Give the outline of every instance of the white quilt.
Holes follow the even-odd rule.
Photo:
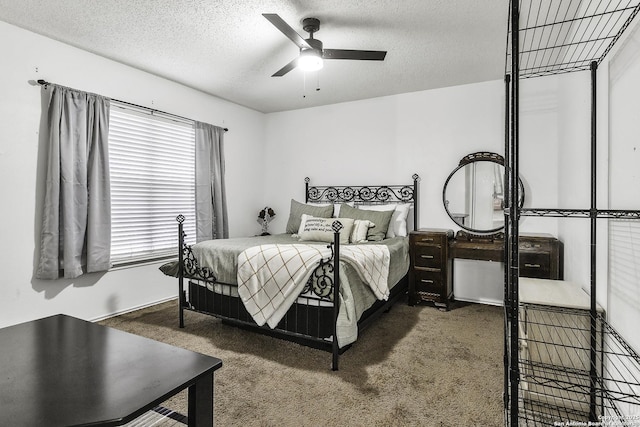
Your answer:
[[[276,327],[301,292],[311,273],[317,266],[321,259],[331,256],[331,250],[324,245],[290,244],[268,244],[249,248],[239,255],[237,274],[238,292],[247,310],[252,316],[255,322],[260,326],[266,323],[272,328]],[[390,254],[386,245],[359,245],[355,246],[340,246],[340,258],[353,266],[365,283],[369,285],[378,299],[387,300],[389,295],[388,281]]]

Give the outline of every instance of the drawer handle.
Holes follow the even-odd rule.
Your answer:
[[[423,283],[432,284],[435,282],[433,280],[423,279],[421,279],[422,284]]]
[[[421,258],[428,259],[432,259],[435,257],[431,255],[421,255]]]
[[[432,242],[435,240],[432,238],[421,238],[421,241],[426,242]]]
[[[533,264],[525,263],[525,267],[532,268],[539,268],[541,267],[540,264]]]

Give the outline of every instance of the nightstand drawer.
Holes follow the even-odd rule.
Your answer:
[[[416,269],[415,274],[415,290],[418,292],[423,292],[432,293],[436,294],[441,295],[443,291],[443,280],[442,275],[439,270],[437,271],[428,271]]]
[[[442,250],[441,246],[437,245],[424,246],[422,245],[416,245],[414,248],[414,263],[416,267],[435,268],[439,269],[442,265]]]
[[[411,234],[412,243],[418,246],[421,245],[446,245],[448,241],[448,236],[445,234],[416,234]]]
[[[549,241],[528,239],[525,237],[520,237],[519,246],[519,251],[547,251],[547,252],[552,250],[552,243]]]

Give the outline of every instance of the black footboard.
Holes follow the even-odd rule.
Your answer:
[[[294,303],[275,329],[271,329],[267,326],[258,326],[246,309],[236,291],[237,286],[219,283],[211,270],[199,266],[190,246],[185,244],[183,227],[184,217],[180,214],[176,219],[178,223],[179,245],[179,267],[178,271],[179,291],[179,327],[184,328],[184,310],[191,310],[218,317],[229,323],[258,330],[262,333],[289,339],[317,348],[325,349],[332,352],[332,369],[337,370],[340,351],[337,340],[337,322],[340,300],[332,297],[340,293],[339,268],[340,233],[343,226],[337,219],[333,224],[334,240],[328,247],[332,250],[330,257],[322,260],[313,272],[303,292],[308,290],[331,289],[329,294],[321,293],[308,297],[309,304]],[[204,286],[189,280],[188,289],[188,299],[184,281],[190,278],[203,282]]]

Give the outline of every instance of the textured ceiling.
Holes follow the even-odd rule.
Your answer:
[[[0,20],[160,76],[261,112],[275,112],[503,78],[509,0],[177,0],[0,0]],[[321,20],[321,27],[314,37],[323,41],[325,48],[377,50],[388,50],[385,61],[327,60],[320,73],[304,73],[297,69],[280,78],[270,76],[298,55],[298,48],[263,17],[261,13],[277,13],[301,35],[307,38],[301,27],[302,18],[315,17]]]

